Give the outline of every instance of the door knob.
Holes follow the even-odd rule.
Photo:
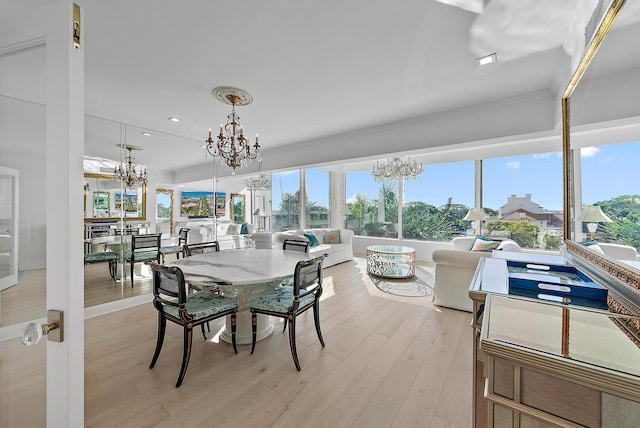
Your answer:
[[[22,341],[25,346],[32,346],[38,343],[43,336],[47,336],[48,340],[58,342],[62,342],[63,338],[64,322],[63,318],[64,312],[57,310],[47,310],[47,324],[29,323],[22,335]]]

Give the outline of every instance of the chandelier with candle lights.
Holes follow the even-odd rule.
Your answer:
[[[422,164],[409,158],[397,157],[392,157],[387,162],[382,164],[378,161],[373,167],[371,173],[377,181],[381,181],[385,179],[394,180],[404,179],[405,180],[413,180],[418,178],[422,174],[423,170]]]
[[[245,166],[254,159],[261,161],[262,157],[257,133],[255,139],[255,144],[251,144],[244,135],[243,127],[240,123],[240,118],[235,111],[235,107],[250,104],[253,100],[252,96],[245,91],[237,88],[227,87],[219,87],[212,91],[213,95],[220,101],[232,105],[232,111],[227,117],[227,121],[225,125],[220,124],[219,134],[214,137],[210,128],[208,138],[205,140],[207,152],[214,157],[218,158],[235,172],[237,168]]]
[[[142,148],[136,146],[126,145],[125,147],[128,153],[124,162],[114,168],[114,177],[118,180],[123,182],[126,187],[132,187],[138,184],[147,184],[147,176],[146,169],[141,167],[139,171],[131,152],[134,150],[142,150]]]

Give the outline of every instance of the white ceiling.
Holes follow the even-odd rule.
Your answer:
[[[582,28],[594,1],[574,0],[494,0],[488,1],[436,0],[315,0],[172,1],[166,0],[78,0],[84,11],[83,32],[86,66],[86,156],[118,159],[119,122],[127,123],[126,142],[145,149],[135,153],[137,161],[154,169],[176,172],[192,169],[206,162],[201,145],[210,127],[216,129],[230,111],[230,106],[215,100],[210,91],[217,86],[236,86],[249,92],[255,100],[249,105],[236,108],[248,135],[259,133],[267,164],[268,152],[288,147],[303,159],[305,143],[366,129],[544,91],[557,94],[563,90],[570,72],[570,52],[576,47],[576,28]],[[38,71],[44,67],[42,54],[35,51],[0,60],[2,75],[0,93],[41,102]],[[0,0],[0,18],[36,5],[51,3],[46,0]],[[474,59],[493,52],[497,52],[499,64],[480,71]],[[388,151],[402,150],[402,143],[390,142]],[[171,115],[183,119],[178,124],[167,121]],[[638,1],[625,6],[638,12]],[[141,136],[143,129],[155,134],[150,137]],[[358,152],[366,156],[368,147],[361,147]],[[445,3],[464,5],[468,10]]]

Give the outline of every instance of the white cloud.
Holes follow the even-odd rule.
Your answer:
[[[536,158],[541,158],[543,159],[551,157],[554,153],[550,152],[546,152],[548,153],[544,153],[534,154],[533,157]]]
[[[507,163],[507,167],[510,169],[519,169],[521,164],[520,163],[519,161],[514,161],[516,162],[509,162]]]
[[[584,157],[593,157],[601,150],[596,147],[592,147],[594,146],[590,147],[585,147],[581,148],[581,156]]]

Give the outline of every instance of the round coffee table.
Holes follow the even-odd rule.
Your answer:
[[[415,249],[407,246],[383,245],[375,245],[366,247],[367,272],[373,275],[384,278],[409,278],[415,275]]]

